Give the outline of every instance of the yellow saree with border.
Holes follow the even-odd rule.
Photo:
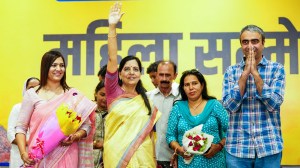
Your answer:
[[[156,108],[151,108],[153,109],[151,115],[148,115],[148,111],[141,96],[139,95],[132,95],[124,94],[119,97],[113,102],[109,108],[109,113],[106,118],[105,132],[104,141],[104,152],[103,156],[104,164],[105,168],[126,167],[134,168],[137,167],[156,167],[156,161],[154,157],[154,145],[151,139],[150,134],[154,126],[161,114]]]

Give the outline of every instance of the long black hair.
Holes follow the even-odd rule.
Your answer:
[[[189,76],[187,75],[192,75],[196,76],[198,80],[201,84],[202,86],[203,84],[203,89],[201,95],[202,93],[202,98],[206,100],[212,99],[216,99],[216,97],[208,95],[207,86],[206,81],[204,77],[198,70],[194,69],[190,70],[188,70],[183,72],[181,78],[180,77],[179,91],[181,95],[183,101],[184,100],[188,100],[188,98],[184,90],[184,81],[185,77]]]
[[[64,91],[68,90],[71,88],[67,85],[66,80],[66,67],[65,60],[62,54],[58,51],[54,50],[51,50],[47,52],[43,55],[41,62],[40,73],[40,85],[37,91],[41,89],[41,88],[47,84],[48,74],[50,68],[54,61],[58,58],[62,58],[63,62],[65,66],[65,71],[63,76],[61,80],[60,79],[60,83]]]
[[[146,94],[146,90],[147,91],[143,86],[141,79],[140,79],[137,84],[135,89],[138,94],[142,94],[141,95],[147,108],[149,112],[148,114],[150,115],[151,113],[151,108],[148,98]],[[142,67],[140,59],[134,56],[130,55],[125,57],[121,60],[121,61],[119,65],[118,71],[119,73],[120,74],[123,68],[126,63],[127,62],[131,60],[136,60],[137,64],[138,63],[140,73],[142,71]],[[118,79],[118,83],[121,87],[123,83],[122,80]]]

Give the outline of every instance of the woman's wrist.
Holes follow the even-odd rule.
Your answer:
[[[174,160],[178,154],[177,151],[179,147],[175,147],[174,152],[172,155],[172,159]]]
[[[20,156],[22,159],[23,157],[23,156],[28,152],[25,151],[21,153]]]
[[[220,141],[217,145],[219,146],[220,150],[221,151],[224,147],[224,146]]]
[[[114,33],[109,33],[108,36],[108,38],[116,38],[117,36],[117,34],[116,33],[112,34]]]
[[[174,154],[178,155],[183,156],[185,151],[181,150],[184,149],[180,146],[179,146],[175,148],[174,153]]]
[[[72,135],[75,136],[74,139],[75,141],[79,141],[83,138],[82,137],[81,133],[77,132]]]
[[[177,154],[178,150],[179,147],[176,147],[174,151],[174,154],[177,155],[178,155],[178,152]]]

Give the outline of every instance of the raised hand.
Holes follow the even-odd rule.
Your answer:
[[[122,4],[118,2],[116,2],[111,8],[110,10],[108,22],[110,23],[108,24],[117,24],[120,20],[124,13],[125,12],[121,12],[121,8]]]

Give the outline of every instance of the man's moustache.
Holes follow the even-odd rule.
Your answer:
[[[159,83],[163,84],[166,83],[164,84],[169,84],[171,82],[167,81],[162,81]]]

